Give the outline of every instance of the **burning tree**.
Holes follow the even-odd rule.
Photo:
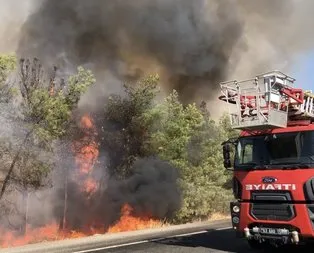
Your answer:
[[[20,191],[24,197],[24,221],[21,232],[25,232],[28,222],[27,215],[29,194],[33,191],[46,186],[47,178],[54,165],[55,158],[54,151],[56,141],[61,138],[66,134],[72,119],[72,111],[76,108],[81,95],[95,82],[94,78],[91,72],[79,67],[77,73],[66,80],[58,77],[58,70],[55,66],[49,76],[38,59],[35,58],[31,60],[27,59],[20,59],[19,66],[16,76],[19,82],[15,84],[16,94],[8,101],[3,102],[3,108],[8,109],[7,114],[0,119],[3,121],[10,121],[10,125],[15,128],[6,140],[0,143],[2,146],[6,146],[9,154],[6,158],[10,160],[8,167],[1,170],[6,172],[0,191],[0,201],[2,201],[6,193],[9,186],[14,187]],[[6,85],[2,85],[2,91],[8,90],[12,86]],[[16,110],[9,111],[10,107]]]
[[[148,140],[149,124],[143,124],[142,115],[153,107],[157,90],[158,76],[151,75],[135,84],[124,85],[125,91],[124,95],[113,95],[109,98],[104,111],[100,111],[92,117],[84,112],[79,121],[78,127],[73,145],[73,149],[75,156],[76,170],[72,171],[68,184],[67,204],[62,202],[56,210],[58,218],[64,216],[63,211],[66,205],[66,213],[67,219],[63,219],[62,228],[73,229],[90,233],[94,231],[111,231],[124,230],[128,227],[140,227],[146,224],[154,224],[156,218],[156,225],[159,219],[163,219],[172,216],[180,205],[180,193],[177,187],[177,179],[176,168],[156,157],[146,158],[152,154],[146,152],[145,144]],[[106,162],[102,164],[96,163],[102,157]],[[156,197],[155,192],[161,192],[160,196]],[[135,223],[127,225],[127,221]],[[165,199],[161,196],[170,195]],[[62,189],[59,196],[63,193]],[[78,208],[81,212],[77,213]]]

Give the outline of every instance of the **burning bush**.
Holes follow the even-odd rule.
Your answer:
[[[181,104],[175,91],[163,101],[158,100],[158,76],[153,75],[141,80],[136,84],[125,85],[124,94],[112,95],[106,100],[104,109],[94,111],[84,107],[78,108],[74,105],[80,101],[80,84],[86,90],[89,75],[80,68],[78,74],[69,79],[70,86],[65,90],[50,80],[49,85],[28,97],[29,86],[37,85],[38,75],[30,75],[25,80],[26,86],[21,86],[20,91],[27,109],[27,126],[35,127],[21,147],[24,152],[9,148],[12,160],[3,189],[3,203],[13,198],[18,185],[23,185],[21,193],[25,200],[16,206],[12,205],[2,219],[6,230],[10,227],[10,232],[5,232],[2,242],[3,246],[18,245],[43,240],[50,240],[84,236],[99,233],[106,233],[161,226],[163,221],[180,222],[191,221],[195,218],[203,218],[215,211],[224,210],[224,203],[217,209],[216,201],[221,201],[221,197],[229,194],[222,187],[228,178],[223,173],[219,146],[220,139],[224,133],[208,116],[205,110],[193,104],[185,106]],[[27,158],[24,149],[34,143],[31,152],[41,151],[48,155],[49,159],[43,159],[44,155],[37,155],[45,171],[37,167],[42,174],[29,169],[29,164],[17,162]],[[53,186],[49,189],[43,179],[36,189],[34,182],[23,180],[23,175],[30,174],[27,178],[49,179]],[[21,133],[28,128],[23,125]],[[43,212],[37,210],[38,205]]]

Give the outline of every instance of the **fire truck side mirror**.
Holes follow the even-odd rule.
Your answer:
[[[226,142],[224,143],[223,144],[223,152],[224,166],[226,169],[230,170],[234,169],[232,167],[231,156],[230,158],[231,148],[231,143]]]

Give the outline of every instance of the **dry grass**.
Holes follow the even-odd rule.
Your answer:
[[[221,213],[214,213],[209,216],[208,217],[208,218],[199,219],[195,219],[191,222],[193,223],[194,222],[196,223],[201,222],[216,221],[225,219],[229,219],[230,217],[230,215]]]
[[[213,221],[217,220],[226,219],[230,218],[230,215],[219,213],[215,213],[213,214],[209,217],[209,221]]]

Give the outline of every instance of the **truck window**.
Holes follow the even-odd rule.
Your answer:
[[[241,137],[236,148],[235,167],[241,169],[249,169],[253,166],[274,165],[281,165],[295,163],[305,163],[313,165],[314,161],[314,131],[305,131],[303,132],[294,132],[275,134],[243,137]]]
[[[274,135],[271,139],[271,140],[267,141],[267,147],[269,151],[270,158],[274,160],[278,159],[294,157],[299,157],[297,145],[297,140],[296,142],[297,136],[294,134],[290,134],[288,135],[284,135],[278,136]]]
[[[243,158],[243,163],[249,163],[253,161],[253,144],[249,143],[245,146]]]
[[[294,133],[292,133],[276,135],[275,134],[270,137],[266,142],[267,149],[269,154],[269,158],[271,162],[275,163],[280,162],[282,162],[282,160],[296,160],[300,159],[301,153],[301,152],[304,148],[303,147],[304,142],[303,139],[304,134],[302,134],[298,132]]]
[[[252,163],[253,161],[253,140],[249,139],[246,140],[241,143],[242,142],[240,142],[237,149],[239,159],[239,163],[241,164]]]

